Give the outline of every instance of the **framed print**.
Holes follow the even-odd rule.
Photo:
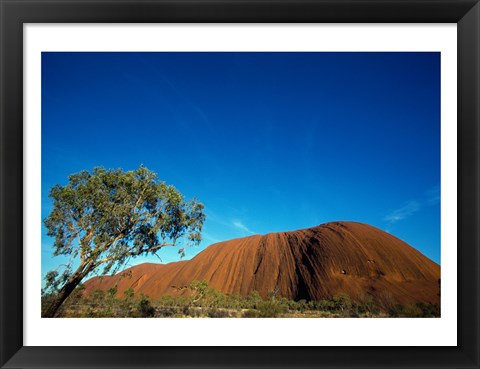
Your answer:
[[[478,368],[478,174],[479,4],[475,1],[407,1],[217,2],[47,1],[23,2],[2,0],[1,147],[1,368],[36,367],[293,367]]]

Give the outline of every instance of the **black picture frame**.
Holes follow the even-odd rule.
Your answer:
[[[479,130],[480,6],[477,0],[264,0],[255,1],[223,0],[95,0],[0,0],[1,28],[0,129],[1,147],[0,176],[0,367],[5,368],[471,368],[479,368],[479,170]],[[23,180],[23,24],[28,23],[145,23],[177,22],[222,23],[229,22],[262,23],[456,23],[458,28],[458,280],[458,347],[269,347],[267,341],[263,347],[31,347],[23,345]],[[104,337],[108,344],[108,331]]]

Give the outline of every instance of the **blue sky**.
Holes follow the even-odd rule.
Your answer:
[[[196,197],[206,206],[206,218],[201,246],[186,249],[188,259],[212,243],[244,236],[305,228],[336,220],[349,220],[367,223],[389,232],[407,242],[440,264],[440,53],[42,53],[42,219],[47,217],[53,207],[47,193],[54,184],[66,184],[68,174],[95,167],[134,169],[142,164],[157,173],[162,180],[173,185],[188,198]],[[44,229],[42,239],[42,275],[62,263],[61,257],[52,258],[51,240]],[[179,260],[176,250],[164,249],[160,254],[163,262]],[[132,264],[159,259],[142,257],[132,260]]]

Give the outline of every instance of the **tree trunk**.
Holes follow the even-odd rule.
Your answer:
[[[63,303],[74,290],[80,283],[83,279],[91,270],[91,266],[81,265],[76,271],[68,280],[58,293],[57,295],[48,308],[42,315],[42,317],[51,318],[55,317],[57,312]]]

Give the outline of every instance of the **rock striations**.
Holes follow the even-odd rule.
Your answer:
[[[213,244],[191,260],[162,264],[142,264],[128,269],[114,276],[92,278],[85,283],[86,293],[99,289],[106,290],[114,286],[118,288],[119,296],[123,296],[123,292],[132,286],[137,296],[142,293],[154,299],[167,295],[177,295],[187,293],[186,287],[193,281],[207,281],[209,286],[224,292],[246,295],[255,290],[265,297],[273,290],[278,291],[278,295],[293,299],[319,300],[341,294],[349,294],[354,300],[370,296],[377,301],[389,299],[397,303],[404,304],[419,302],[439,303],[440,266],[401,240],[372,226],[354,222],[331,222],[316,227],[295,231],[252,236]]]

